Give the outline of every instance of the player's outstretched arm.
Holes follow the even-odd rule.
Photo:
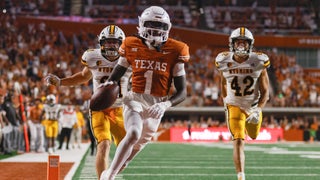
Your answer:
[[[84,83],[89,81],[92,77],[92,74],[88,67],[84,67],[82,71],[74,74],[69,77],[63,78],[61,80],[60,84],[63,86],[73,86],[80,85]]]
[[[88,68],[86,67],[80,72],[76,73],[69,77],[63,78],[62,79],[57,76],[53,74],[48,74],[45,78],[45,82],[46,80],[47,85],[62,86],[69,86],[80,85],[88,81],[92,78],[92,74]]]

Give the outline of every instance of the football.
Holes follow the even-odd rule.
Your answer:
[[[90,109],[94,111],[98,111],[103,110],[112,106],[116,100],[118,96],[119,92],[119,86],[116,84],[109,84],[107,85],[98,87],[92,96],[90,100]]]

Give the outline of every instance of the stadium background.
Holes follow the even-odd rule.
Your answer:
[[[192,57],[188,69],[188,99],[176,109],[170,110],[163,119],[158,140],[170,140],[170,127],[177,127],[186,129],[189,125],[193,128],[225,127],[221,100],[219,96],[219,77],[214,67],[214,58],[217,53],[224,50],[228,50],[228,33],[234,28],[241,26],[247,26],[255,35],[255,49],[267,53],[270,57],[272,64],[269,73],[271,84],[271,99],[267,106],[263,128],[280,129],[284,132],[283,141],[319,141],[319,122],[320,88],[319,84],[320,68],[319,1],[273,1],[240,1],[173,1],[152,1],[152,5],[162,5],[170,14],[173,22],[172,37],[188,43]],[[13,82],[20,82],[26,107],[31,106],[34,98],[42,98],[49,93],[53,93],[59,96],[59,104],[70,100],[75,104],[82,104],[88,97],[88,90],[89,84],[79,87],[47,88],[41,79],[49,72],[65,77],[81,69],[80,58],[85,49],[94,47],[98,44],[96,37],[106,24],[114,23],[120,26],[129,35],[136,34],[137,17],[147,5],[151,5],[148,1],[55,1],[32,1],[6,0],[1,2],[2,11],[1,16],[1,68],[1,90],[6,93],[15,91],[12,86]],[[12,99],[18,109],[20,104],[17,98],[17,94],[13,93]],[[317,132],[314,136],[310,136],[310,131]],[[288,19],[284,20],[283,17],[292,17]]]

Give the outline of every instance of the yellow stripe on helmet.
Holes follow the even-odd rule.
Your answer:
[[[109,33],[110,35],[114,35],[115,33],[115,25],[110,25]]]
[[[245,36],[245,29],[246,28],[242,27],[240,29],[240,36]]]

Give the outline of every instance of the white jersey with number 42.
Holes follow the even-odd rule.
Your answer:
[[[251,52],[248,59],[241,63],[236,62],[233,58],[234,52],[223,52],[218,54],[216,58],[216,65],[218,69],[226,80],[227,90],[227,95],[225,98],[225,103],[233,105],[238,106],[244,110],[247,110],[251,107],[257,104],[260,96],[259,85],[257,81],[260,76],[263,69],[269,67],[270,63],[269,58],[266,54],[258,52]]]

